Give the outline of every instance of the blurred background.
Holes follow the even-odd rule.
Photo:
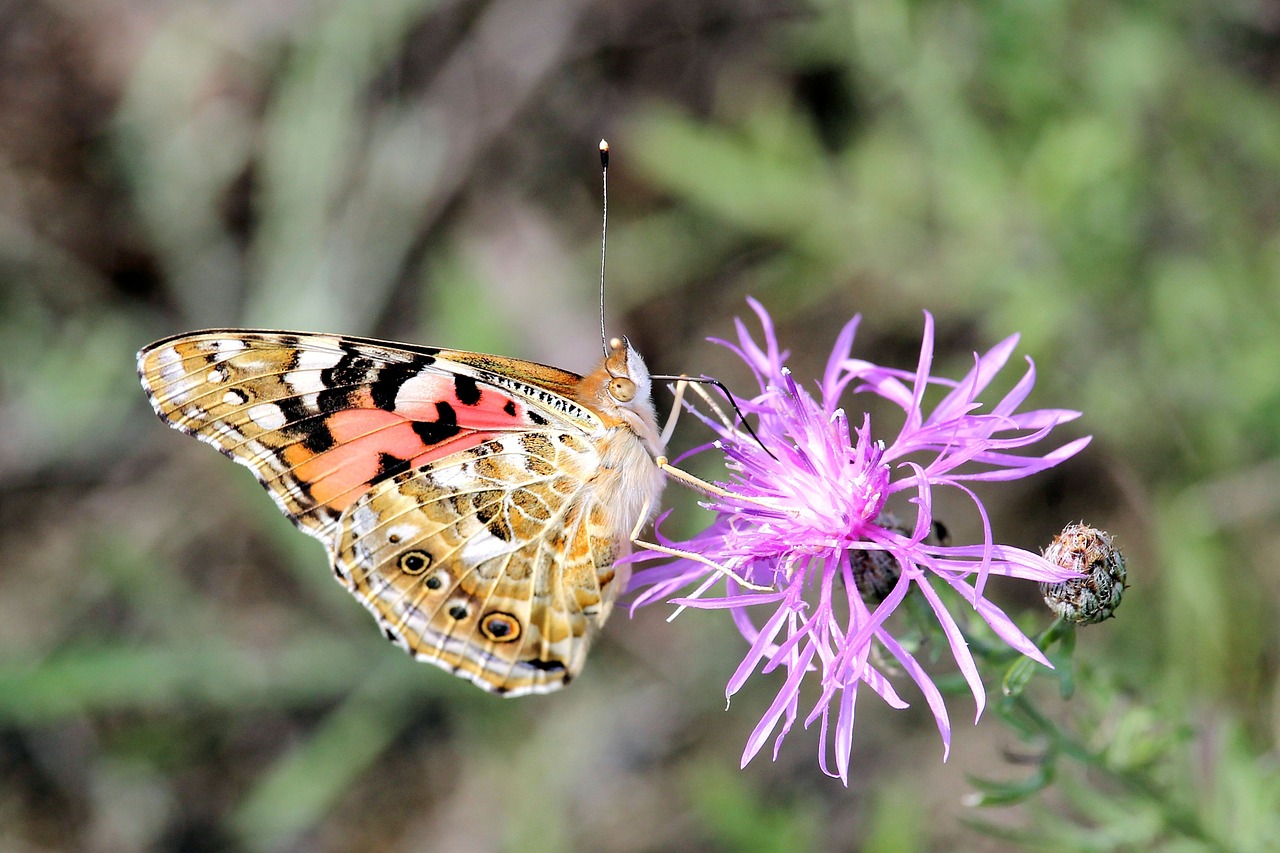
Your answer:
[[[21,0],[0,5],[0,848],[7,851],[438,850],[1268,850],[1279,836],[1277,641],[1280,592],[1280,11],[1267,2],[939,0],[483,0],[228,0]],[[587,371],[598,356],[599,178],[596,141],[612,141],[608,301],[611,332],[628,334],[656,371],[710,373],[747,392],[747,377],[706,336],[728,336],[751,294],[773,313],[798,378],[815,378],[841,323],[862,312],[858,356],[912,368],[926,308],[938,317],[939,372],[961,375],[973,354],[1017,331],[1040,376],[1031,404],[1084,410],[1061,436],[1095,435],[1084,454],[1045,476],[983,491],[998,540],[1035,550],[1080,517],[1117,535],[1129,558],[1131,587],[1116,620],[1080,632],[1074,699],[1041,690],[1046,713],[1076,735],[1086,760],[1059,763],[1056,785],[1014,807],[975,810],[963,804],[976,776],[1018,781],[1041,754],[989,713],[972,727],[972,700],[952,697],[955,748],[946,764],[927,709],[896,712],[864,693],[849,789],[817,771],[815,732],[793,732],[778,756],[737,769],[743,744],[779,685],[763,677],[725,709],[723,687],[746,647],[717,613],[618,612],[573,688],[548,697],[501,701],[395,650],[330,576],[320,545],[293,530],[245,471],[156,422],[137,384],[132,354],[151,339],[197,327],[249,325],[350,333],[501,353]],[[1049,619],[1026,584],[996,595],[1032,631]],[[981,536],[980,521],[960,504],[945,520],[958,543]],[[705,439],[686,422],[677,447]]]

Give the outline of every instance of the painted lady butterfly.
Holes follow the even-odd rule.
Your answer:
[[[662,439],[657,429],[648,370],[628,342],[615,340],[600,367],[586,376],[512,358],[338,336],[251,330],[214,330],[165,338],[140,351],[138,373],[155,412],[170,426],[208,443],[252,471],[281,509],[301,530],[325,543],[337,579],[374,614],[387,637],[415,656],[507,696],[558,690],[581,670],[588,648],[627,581],[627,566],[614,564],[630,547],[633,531],[653,516],[664,486]]]

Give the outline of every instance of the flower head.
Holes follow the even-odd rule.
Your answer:
[[[1044,552],[1045,560],[1079,572],[1079,576],[1060,583],[1041,583],[1041,591],[1049,607],[1064,621],[1081,625],[1100,622],[1112,617],[1122,598],[1126,585],[1127,571],[1123,554],[1110,534],[1081,522],[1067,525]]]
[[[1038,647],[983,592],[992,573],[1051,583],[1076,576],[1031,552],[995,543],[984,506],[969,484],[1017,479],[1051,467],[1079,452],[1090,440],[1084,437],[1037,456],[1011,452],[1043,440],[1055,426],[1080,415],[1068,410],[1016,411],[1035,383],[1031,364],[1012,390],[987,410],[977,399],[1008,360],[1018,340],[1014,335],[978,357],[965,378],[955,382],[932,376],[933,324],[927,312],[919,360],[914,371],[895,370],[851,357],[857,316],[841,331],[814,396],[790,375],[766,310],[749,300],[763,327],[763,347],[738,320],[738,343],[722,342],[752,367],[761,392],[740,404],[745,414],[757,417],[756,437],[695,410],[720,439],[694,452],[721,449],[731,477],[705,505],[717,514],[711,526],[690,540],[664,544],[692,555],[636,572],[631,585],[638,605],[668,599],[691,608],[727,609],[751,647],[725,689],[731,697],[756,673],[782,669],[787,676],[774,701],[749,738],[741,763],[750,762],[776,730],[774,755],[801,712],[801,683],[817,681],[818,697],[804,718],[805,726],[821,720],[820,759],[822,770],[847,782],[857,693],[865,686],[895,708],[906,707],[888,677],[892,668],[906,673],[921,690],[949,751],[950,725],[940,691],[904,642],[895,639],[885,622],[911,590],[917,591],[941,630],[981,712],[986,696],[961,626],[946,607],[937,587],[949,587],[1010,647],[1048,666]],[[956,488],[970,500],[983,524],[983,542],[973,545],[945,545],[935,534],[933,489]],[[891,442],[876,438],[867,414],[852,428],[839,400],[847,393],[875,395],[901,408],[906,420]],[[890,502],[914,506],[914,519],[903,522],[885,507]],[[924,397],[932,387],[944,388],[941,399],[926,412]],[[707,594],[723,580],[724,594]]]

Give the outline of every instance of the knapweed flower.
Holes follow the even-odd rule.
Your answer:
[[[777,730],[773,756],[801,713],[801,685],[816,680],[817,698],[803,719],[806,727],[820,720],[819,762],[823,771],[847,783],[857,694],[865,686],[894,708],[906,707],[888,676],[903,671],[917,684],[937,723],[947,755],[951,726],[941,693],[910,649],[890,632],[886,622],[910,591],[917,592],[935,618],[981,713],[986,695],[960,623],[948,610],[938,588],[950,587],[1003,643],[1048,666],[1037,646],[983,593],[990,574],[1054,583],[1076,575],[1031,552],[995,543],[984,506],[969,484],[1023,478],[1056,465],[1081,450],[1090,439],[1081,438],[1037,456],[1013,452],[1046,439],[1053,427],[1080,416],[1076,411],[1051,409],[1017,412],[1035,383],[1032,364],[1008,393],[988,408],[978,399],[1013,353],[1016,335],[982,354],[959,382],[932,376],[933,321],[926,312],[920,356],[914,372],[892,369],[851,357],[857,316],[840,332],[815,396],[790,375],[766,310],[750,300],[763,328],[763,348],[738,320],[738,343],[723,342],[753,369],[761,392],[739,406],[756,420],[755,437],[716,418],[696,412],[720,439],[694,452],[721,449],[730,477],[704,505],[717,514],[709,528],[687,541],[658,540],[688,556],[637,571],[631,585],[639,605],[667,599],[688,607],[727,610],[751,647],[725,688],[730,698],[756,673],[782,669],[786,677],[775,699],[749,738],[741,760],[745,767]],[[936,487],[956,488],[972,502],[985,532],[981,544],[955,545],[937,541],[932,511]],[[841,401],[846,393],[875,395],[902,409],[906,419],[892,440],[878,439],[866,414],[852,430]],[[925,394],[939,399],[926,410]],[[722,581],[724,593],[710,593]]]

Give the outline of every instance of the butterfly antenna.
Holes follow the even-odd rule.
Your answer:
[[[605,276],[606,254],[608,200],[607,189],[607,174],[609,155],[609,145],[606,140],[602,138],[599,143],[599,148],[602,176],[602,191],[603,203],[600,278],[600,323],[602,347],[605,356],[608,357],[609,351],[605,321]]]
[[[657,374],[652,374],[650,378],[654,380],[669,381],[682,381],[691,383],[706,384],[714,386],[724,394],[736,415],[737,423],[741,423],[745,430],[758,445],[772,458],[776,461],[780,461],[762,441],[746,419],[738,405],[735,397],[732,393],[720,380],[709,377],[695,377]]]

